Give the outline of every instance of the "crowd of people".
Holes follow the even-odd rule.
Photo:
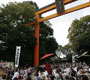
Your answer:
[[[41,65],[37,67],[26,66],[25,68],[17,68],[14,70],[15,69],[3,68],[5,69],[1,68],[0,71],[0,80],[90,80],[90,65],[88,65],[85,63],[72,63],[74,64],[68,63],[53,63],[51,64],[47,62],[46,64]]]

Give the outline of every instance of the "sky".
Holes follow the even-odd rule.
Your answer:
[[[73,20],[78,19],[80,19],[82,17],[90,14],[90,7],[82,9],[81,10],[70,13],[62,16],[60,16],[56,18],[54,18],[49,20],[52,25],[51,27],[53,28],[54,32],[54,36],[59,45],[62,45],[63,46],[69,43],[69,42],[68,38],[67,40],[68,30]],[[54,0],[0,0],[0,6],[2,4],[6,4],[10,2],[17,2],[28,1],[32,1],[36,2],[40,9],[41,8],[45,6],[54,2],[56,1]],[[89,1],[90,0],[80,0],[76,1],[67,5],[63,6],[65,7],[65,10],[72,7],[76,6]],[[54,11],[51,11],[42,15],[43,17],[53,14],[51,13],[56,13],[56,10],[52,10]]]

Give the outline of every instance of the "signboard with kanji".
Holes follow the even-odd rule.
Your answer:
[[[61,13],[65,12],[64,11],[64,0],[55,0],[56,4],[56,9],[58,14]]]
[[[16,46],[16,50],[15,61],[15,67],[18,67],[19,65],[20,54],[21,50],[21,46]]]

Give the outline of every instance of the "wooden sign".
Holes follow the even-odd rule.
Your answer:
[[[61,13],[65,12],[64,11],[64,0],[55,0],[56,4],[56,9],[58,14]]]

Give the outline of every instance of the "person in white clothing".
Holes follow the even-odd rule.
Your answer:
[[[57,68],[56,70],[56,67],[54,67],[53,71],[52,69],[52,74],[55,76]]]
[[[17,68],[12,78],[12,80],[14,80],[14,78],[19,77],[19,73]]]
[[[55,79],[53,80],[60,80],[60,77],[59,72],[60,71],[56,70]]]
[[[48,80],[48,79],[47,76],[48,78],[48,73],[46,68],[45,68],[43,73],[45,77],[46,80]]]
[[[65,70],[67,74],[69,74],[71,70],[69,65],[66,65],[66,66]]]

